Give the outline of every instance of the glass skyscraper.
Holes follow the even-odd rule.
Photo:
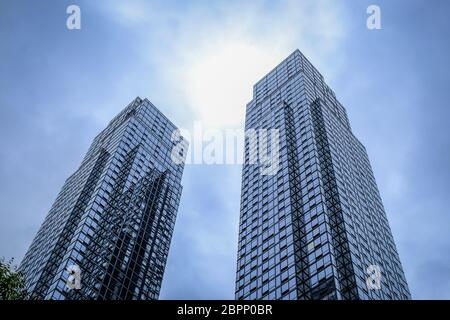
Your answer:
[[[187,142],[177,134],[178,141],[173,141],[173,134],[177,128],[146,99],[142,100],[138,97],[110,122],[108,126],[95,138],[79,168],[68,178],[34,239],[19,268],[25,275],[26,287],[31,299],[154,299],[158,298],[182,189],[181,182],[184,165],[184,149],[187,153]],[[183,146],[176,155],[178,161],[173,161],[174,144]]]
[[[236,285],[235,298],[243,299],[411,299],[410,294],[367,154],[365,148],[352,133],[345,109],[336,98],[334,92],[327,86],[322,76],[300,51],[296,50],[272,71],[254,85],[252,102],[247,103],[245,129],[276,129],[279,133],[279,169],[273,174],[261,174],[261,164],[251,163],[249,159],[255,147],[246,139],[243,169]]]

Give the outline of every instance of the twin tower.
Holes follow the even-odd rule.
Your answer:
[[[365,148],[352,133],[345,109],[324,81],[322,76],[300,51],[296,50],[254,86],[253,97],[246,110],[245,130],[277,130],[279,138],[277,149],[279,167],[270,174],[261,174],[261,164],[250,161],[254,146],[246,138],[243,168],[235,299],[407,299],[411,298],[371,167]],[[189,147],[181,136],[179,141],[173,141],[172,136],[177,127],[146,99],[136,98],[95,138],[80,166],[66,181],[33,241],[20,266],[30,299],[158,299],[182,190],[181,182],[184,165],[183,161],[175,161],[173,151],[176,143],[180,160]]]

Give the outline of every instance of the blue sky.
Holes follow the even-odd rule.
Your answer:
[[[136,96],[147,97],[177,125],[189,129],[195,119],[212,128],[239,128],[243,126],[245,105],[251,98],[252,84],[298,47],[320,71],[347,109],[353,130],[367,148],[413,297],[417,299],[450,299],[450,171],[449,78],[450,26],[448,1],[350,1],[109,1],[4,1],[0,3],[0,209],[0,256],[21,259],[66,178],[76,169],[93,138],[117,112]],[[161,294],[163,299],[192,298],[233,298],[240,194],[240,167],[187,165],[183,179],[184,188]],[[77,3],[81,9],[82,29],[71,31],[66,28],[66,6]],[[366,9],[372,3],[381,7],[382,30],[366,29]]]

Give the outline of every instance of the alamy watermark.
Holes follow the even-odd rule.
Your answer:
[[[77,265],[71,265],[66,268],[66,271],[69,275],[66,282],[66,285],[69,290],[73,290],[73,289],[77,290],[81,289],[81,270],[79,266]]]
[[[280,166],[280,134],[279,129],[226,129],[222,130],[216,129],[204,129],[201,122],[194,122],[193,131],[182,129],[174,131],[171,138],[175,145],[172,150],[171,155],[172,161],[176,163],[212,165],[217,164],[224,164],[228,165],[239,164],[244,164],[259,165],[260,174],[265,175],[276,175]],[[244,147],[246,147],[244,156]]]
[[[66,9],[66,13],[69,15],[66,20],[66,25],[67,29],[72,30],[80,30],[81,28],[81,10],[79,6],[77,5],[69,5]]]
[[[366,270],[366,273],[368,277],[366,279],[366,284],[368,289],[371,290],[380,290],[381,288],[381,268],[377,265],[369,265]]]
[[[366,11],[369,16],[368,17],[366,23],[368,29],[371,30],[377,30],[381,29],[381,10],[379,6],[377,5],[371,5],[369,6],[368,6]]]

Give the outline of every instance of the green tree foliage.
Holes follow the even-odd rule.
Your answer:
[[[21,300],[26,298],[26,292],[24,288],[24,280],[23,275],[19,272],[17,272],[17,268],[13,265],[14,260],[12,259],[6,262],[4,258],[0,258],[0,300]]]

